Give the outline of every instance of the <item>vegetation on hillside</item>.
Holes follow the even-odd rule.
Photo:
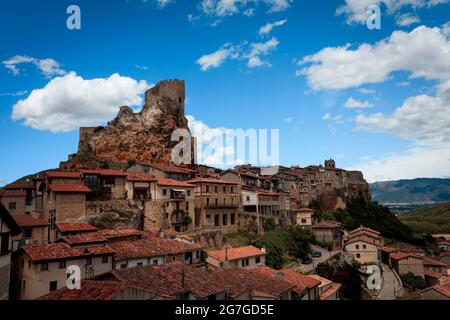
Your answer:
[[[413,210],[407,213],[400,214],[398,217],[403,223],[412,229],[415,233],[420,234],[429,234],[450,233],[450,202],[445,202]]]
[[[319,263],[316,269],[316,273],[320,276],[338,283],[342,284],[342,288],[340,290],[340,294],[343,299],[359,300],[362,298],[362,292],[361,288],[362,282],[361,278],[357,270],[351,266],[347,264],[330,264],[327,262],[322,262],[324,263]]]
[[[363,198],[356,198],[347,202],[347,209],[339,209],[334,212],[321,214],[320,218],[341,222],[345,230],[352,230],[362,225],[371,228],[380,232],[384,237],[395,240],[399,240],[411,243],[416,243],[417,241],[412,234],[412,230],[401,222],[396,216],[391,213],[389,209],[375,202],[371,202],[367,201]]]

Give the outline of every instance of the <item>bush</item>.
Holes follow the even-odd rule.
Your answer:
[[[409,272],[408,274],[404,275],[401,276],[401,279],[404,285],[409,288],[413,290],[420,290],[425,288],[426,287],[426,283],[425,281],[422,277],[414,275],[413,273]]]
[[[288,244],[287,248],[290,253],[295,257],[299,259],[303,259],[307,257],[311,253],[311,249],[310,245],[315,242],[315,238],[311,230],[307,229],[303,229],[297,226],[296,227],[290,228],[288,238]]]
[[[252,241],[252,243],[251,244],[261,249],[261,248],[265,248],[266,250],[266,265],[274,269],[280,269],[282,268],[284,263],[283,254],[283,250],[277,246],[273,244],[261,241]]]
[[[271,231],[276,229],[276,225],[275,222],[273,218],[268,218],[265,222],[263,227],[266,232]]]
[[[317,275],[327,279],[332,279],[333,276],[335,272],[335,270],[329,263],[325,262],[322,262],[318,264],[315,271],[316,271]]]

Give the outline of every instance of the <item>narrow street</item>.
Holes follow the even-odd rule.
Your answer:
[[[380,292],[377,298],[379,300],[392,300],[396,299],[400,289],[400,284],[397,278],[394,274],[394,273],[389,267],[389,266],[383,264],[382,266],[383,270],[383,278],[382,287]]]
[[[321,257],[317,258],[312,258],[313,262],[311,264],[305,265],[300,262],[299,263],[299,267],[298,265],[297,270],[303,273],[307,273],[311,272],[314,268],[316,268],[319,263],[327,261],[329,259],[336,254],[337,254],[341,251],[338,250],[334,251],[329,251],[326,249],[315,245],[311,245],[311,249],[313,253],[317,251],[322,253]]]

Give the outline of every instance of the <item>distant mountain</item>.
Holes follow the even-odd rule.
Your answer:
[[[409,210],[426,205],[442,202],[450,201],[450,179],[426,178],[416,178],[418,179],[378,182],[376,182],[369,185],[370,190],[373,200],[379,202],[395,211],[402,211]]]
[[[444,202],[446,203],[441,203],[423,207],[404,213],[398,215],[398,218],[415,232],[422,234],[422,233],[429,234],[450,233],[450,202]]]

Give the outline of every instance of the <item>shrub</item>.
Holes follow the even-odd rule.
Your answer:
[[[426,287],[426,283],[424,279],[422,277],[414,275],[413,273],[409,272],[408,274],[404,275],[401,276],[401,279],[404,285],[409,288],[413,290],[417,290],[418,289],[420,290],[425,288]]]
[[[276,225],[275,222],[273,218],[268,218],[265,222],[263,227],[266,232],[271,231],[276,229]]]

